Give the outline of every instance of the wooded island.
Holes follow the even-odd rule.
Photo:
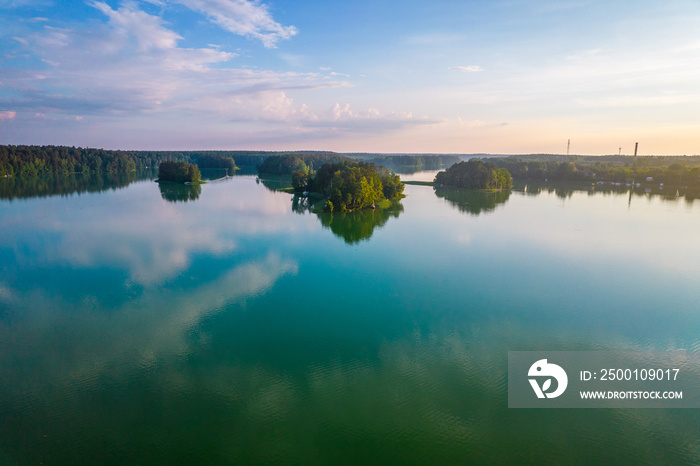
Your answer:
[[[169,181],[179,183],[199,183],[201,180],[201,174],[197,166],[186,162],[177,162],[167,161],[161,163],[159,167],[158,181]]]
[[[305,192],[314,194],[325,199],[325,208],[329,211],[351,211],[369,208],[376,208],[377,202],[385,199],[389,201],[402,198],[404,186],[398,175],[381,166],[377,166],[372,163],[357,161],[343,157],[340,161],[324,163],[318,170],[313,170],[313,164],[308,165],[299,157],[287,155],[269,157],[259,169],[260,173],[270,173],[278,175],[290,174],[293,188],[295,192],[301,193]]]
[[[468,161],[455,164],[445,170],[438,173],[435,178],[434,183],[439,186],[440,185],[471,189],[506,189],[512,187],[512,181],[511,174],[505,168],[499,168],[494,164],[477,159],[473,159]]]

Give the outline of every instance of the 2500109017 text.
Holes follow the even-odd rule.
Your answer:
[[[645,369],[600,369],[601,376],[598,380],[605,381],[628,381],[632,380],[651,381],[655,380],[662,381],[666,380],[669,381],[676,380],[679,372],[678,368],[668,369]],[[581,371],[580,376],[580,380],[585,380],[597,379],[595,371],[592,375],[590,371]]]

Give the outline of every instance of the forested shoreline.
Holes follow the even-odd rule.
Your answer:
[[[305,171],[314,171],[315,168],[319,168],[326,163],[337,163],[345,161],[355,161],[351,158],[340,154],[332,153],[286,153],[282,154],[274,154],[266,158],[259,167],[259,173],[269,175],[291,175],[295,172],[300,170]]]
[[[641,157],[619,156],[559,156],[534,155],[530,156],[516,156],[482,159],[510,172],[514,180],[523,181],[527,180],[544,181],[578,181],[632,183],[650,183],[677,186],[700,186],[700,156],[647,156]]]
[[[299,160],[312,171],[325,164],[359,159],[387,167],[398,172],[402,169],[435,169],[442,165],[458,163],[461,157],[466,158],[471,155],[409,154],[346,154],[327,151],[157,151],[128,151],[59,146],[0,145],[0,177],[18,177],[27,179],[41,175],[60,175],[93,173],[120,174],[157,168],[163,161],[188,162],[201,168],[218,168],[230,172],[240,167],[258,170],[262,173],[289,175],[300,168]],[[488,156],[484,154],[473,154],[481,156],[480,160],[508,170],[516,181],[533,180],[644,183],[650,178],[655,183],[678,186],[700,186],[700,156],[565,156],[549,154],[538,154],[503,156]]]
[[[395,171],[398,173],[411,173],[423,170],[438,170],[449,167],[464,160],[456,155],[442,155],[438,154],[430,155],[416,155],[406,154],[404,155],[380,155],[373,157],[368,157],[367,161],[387,168]]]
[[[291,152],[259,151],[128,151],[60,146],[26,146],[0,145],[0,176],[31,177],[38,175],[88,173],[123,173],[147,169],[157,169],[160,163],[165,161],[184,162],[195,164],[200,168],[219,168],[233,170],[237,167],[258,167],[268,158],[274,155],[294,155],[310,161],[317,159],[317,165],[321,165],[320,161],[335,161],[348,158],[336,153],[307,151]]]
[[[229,169],[230,174],[236,168],[243,167],[259,169],[266,174],[290,174],[293,170],[279,164],[280,160],[265,167],[265,162],[272,157],[284,157],[285,162],[294,162],[298,159],[312,170],[317,169],[325,163],[337,163],[342,161],[361,160],[386,167],[397,172],[410,173],[417,171],[445,168],[462,160],[459,155],[421,154],[342,153],[328,151],[250,151],[246,150],[156,151],[107,150],[103,149],[59,146],[0,145],[0,176],[19,176],[23,177],[52,174],[95,173],[124,173],[136,170],[157,169],[162,161],[180,161],[195,164],[200,168],[218,168]]]

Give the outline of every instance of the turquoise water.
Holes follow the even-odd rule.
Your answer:
[[[699,264],[700,203],[670,196],[527,186],[511,193],[489,194],[406,186],[407,197],[390,210],[346,215],[311,214],[289,194],[271,191],[254,176],[239,176],[182,191],[144,180],[121,184],[119,189],[0,201],[0,462],[8,464],[264,463],[413,464],[484,462],[573,463],[700,463],[700,413],[696,410],[516,410],[507,408],[507,352],[518,350],[700,350]]]

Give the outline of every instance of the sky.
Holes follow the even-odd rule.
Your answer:
[[[101,0],[75,1],[41,0],[0,0],[0,144],[60,145],[135,150],[327,150],[341,152],[432,153],[566,153],[569,140],[571,154],[632,154],[637,141],[640,155],[700,154],[700,1],[592,0],[391,1],[379,0],[328,1],[312,0]]]

